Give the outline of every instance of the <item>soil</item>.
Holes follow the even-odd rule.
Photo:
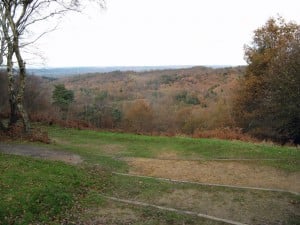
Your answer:
[[[166,178],[173,179],[207,183],[218,184],[244,186],[267,188],[282,189],[296,192],[300,192],[300,172],[293,173],[289,173],[267,166],[259,166],[254,163],[242,161],[241,162],[235,161],[201,161],[169,160],[138,158],[127,158],[126,160],[130,166],[130,173],[132,174]]]
[[[12,144],[14,145],[0,143],[0,153],[11,154],[17,155],[28,156],[41,159],[44,159],[56,161],[60,161],[71,164],[75,164],[75,165],[83,162],[83,161],[79,155],[74,154],[66,152],[54,150],[46,148],[36,146],[24,145],[18,145]]]

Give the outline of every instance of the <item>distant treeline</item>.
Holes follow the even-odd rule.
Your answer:
[[[31,68],[27,69],[28,74],[45,77],[55,78],[71,76],[78,75],[82,75],[94,73],[106,73],[110,72],[119,71],[125,72],[128,71],[141,72],[157,70],[175,69],[186,68],[190,68],[195,66],[189,65],[182,65],[180,66],[174,65],[172,66],[125,66],[103,67],[61,67],[39,68]],[[211,67],[213,68],[226,67],[224,66],[220,66],[216,65]]]

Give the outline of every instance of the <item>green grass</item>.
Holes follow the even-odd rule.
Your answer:
[[[57,224],[63,218],[72,220],[72,215],[70,212],[76,210],[74,208],[93,188],[101,189],[101,185],[105,183],[103,177],[100,176],[95,180],[89,171],[73,166],[57,162],[50,162],[43,160],[37,160],[25,157],[15,156],[0,154],[0,169],[1,173],[0,180],[0,224],[27,224],[39,222],[45,224]]]
[[[12,224],[16,225],[39,224],[50,224],[54,225],[63,224],[76,224],[81,221],[84,224],[92,218],[97,218],[98,214],[106,210],[110,214],[105,214],[105,224],[122,224],[127,223],[128,218],[123,219],[125,209],[135,216],[131,219],[130,224],[191,224],[198,224],[199,220],[203,224],[209,224],[213,225],[224,224],[189,216],[181,215],[176,213],[160,211],[149,207],[140,207],[130,206],[115,202],[109,202],[98,194],[101,193],[107,194],[109,190],[113,190],[117,185],[119,189],[126,188],[126,180],[122,179],[119,183],[116,183],[115,176],[111,177],[109,171],[100,170],[96,167],[87,165],[82,168],[77,167],[58,162],[32,159],[27,157],[0,154],[0,224],[5,225]],[[127,187],[132,188],[135,183],[133,183]],[[153,190],[152,186],[147,186]],[[157,183],[153,180],[153,184]]]
[[[260,164],[272,166],[286,170],[291,172],[296,171],[300,171],[300,154],[299,149],[292,147],[286,147],[264,144],[256,144],[237,141],[232,141],[212,139],[198,139],[183,137],[160,137],[129,134],[105,132],[100,132],[85,130],[66,129],[58,127],[48,127],[50,137],[54,140],[56,147],[75,152],[83,156],[88,162],[97,163],[118,171],[124,171],[128,168],[124,162],[117,159],[121,157],[139,157],[154,158],[158,157],[163,153],[175,153],[180,159],[198,159],[196,158],[207,159],[278,159],[281,161],[261,161]],[[110,151],[110,146],[117,146],[117,151]]]
[[[151,179],[111,175],[112,171],[127,172],[129,167],[122,157],[135,157],[158,158],[167,153],[180,159],[202,159],[206,160],[223,158],[228,159],[280,159],[280,161],[274,161],[246,162],[270,166],[279,168],[288,172],[300,172],[300,153],[298,148],[248,143],[237,141],[228,141],[212,139],[197,139],[182,137],[159,137],[84,130],[68,129],[52,126],[54,127],[46,127],[53,142],[49,145],[34,143],[38,145],[79,154],[85,160],[84,164],[77,166],[68,165],[64,163],[33,159],[25,157],[0,154],[0,224],[61,224],[64,219],[67,223],[83,221],[83,224],[91,218],[101,217],[103,224],[197,224],[222,224],[217,222],[159,210],[148,207],[129,206],[122,203],[112,202],[102,197],[101,194],[127,199],[143,201],[156,204],[163,198],[167,202],[159,203],[168,207],[186,210],[213,213],[215,208],[224,212],[229,209],[239,215],[247,215],[274,211],[284,219],[286,215],[294,216],[291,214],[285,214],[284,209],[297,210],[300,199],[287,193],[275,193],[240,190],[222,187],[211,187],[188,184],[181,184]],[[294,213],[295,218],[286,224],[299,223],[299,217]],[[189,200],[179,199],[183,195]],[[238,222],[244,218],[236,218]],[[262,211],[273,207],[275,209]],[[207,204],[202,204],[205,200]]]

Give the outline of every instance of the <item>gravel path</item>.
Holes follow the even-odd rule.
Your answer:
[[[35,146],[25,145],[6,144],[0,143],[0,153],[11,154],[15,155],[28,156],[41,159],[51,160],[56,161],[60,161],[71,164],[78,164],[83,162],[83,161],[79,155],[74,154],[66,152],[50,149],[42,147]]]

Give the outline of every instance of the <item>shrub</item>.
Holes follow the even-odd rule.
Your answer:
[[[124,119],[127,127],[130,131],[139,132],[147,132],[152,131],[153,125],[152,121],[153,119],[154,114],[152,109],[149,103],[144,100],[136,100],[128,106],[125,107],[124,112]]]
[[[182,102],[186,104],[196,105],[200,104],[200,102],[198,98],[198,97],[192,95],[188,95],[187,91],[184,91],[180,93],[175,96],[175,98],[178,102]]]
[[[216,128],[218,129],[210,130],[196,130],[193,135],[193,137],[198,138],[214,138],[228,140],[238,140],[250,142],[257,142],[257,140],[253,137],[248,134],[244,133],[243,133],[241,128]]]

